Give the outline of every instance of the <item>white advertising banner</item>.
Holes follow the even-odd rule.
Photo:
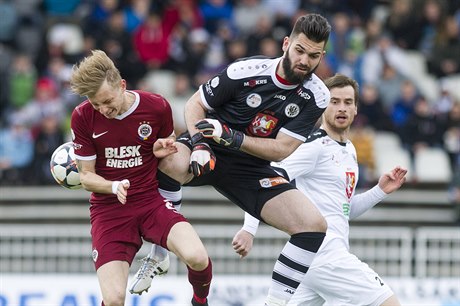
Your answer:
[[[96,276],[92,275],[6,274],[1,273],[0,278],[0,306],[101,306],[101,297]],[[427,279],[399,278],[384,278],[392,287],[403,305],[412,306],[460,306],[460,278]],[[216,276],[213,281],[209,302],[211,306],[262,306],[270,283],[270,276]],[[155,278],[150,291],[140,296],[127,293],[126,306],[189,306],[192,292],[186,276],[167,276]]]

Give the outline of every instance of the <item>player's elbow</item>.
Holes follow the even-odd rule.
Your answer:
[[[85,189],[87,191],[92,191],[90,187],[90,185],[88,177],[88,172],[86,171],[80,171],[79,176],[80,174],[80,182],[84,190]]]

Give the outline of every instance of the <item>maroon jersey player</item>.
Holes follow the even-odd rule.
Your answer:
[[[192,304],[207,305],[207,297],[212,276],[212,266],[202,242],[193,228],[181,214],[159,194],[156,175],[159,158],[175,153],[173,125],[171,109],[167,101],[159,95],[141,91],[131,91],[126,89],[126,83],[113,63],[103,51],[97,50],[74,67],[71,79],[71,87],[74,92],[89,98],[73,110],[71,122],[72,134],[81,183],[85,189],[92,192],[90,200],[91,205],[90,210],[92,245],[92,254],[103,298],[102,305],[124,305],[129,268],[136,253],[142,245],[142,238],[166,248],[175,253],[188,266],[188,278],[193,288]]]

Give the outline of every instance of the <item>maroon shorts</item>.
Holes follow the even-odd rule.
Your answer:
[[[173,205],[169,202],[165,201],[161,195],[157,194],[155,196],[140,200],[130,201],[129,196],[127,202],[124,206],[118,202],[107,204],[95,204],[90,207],[91,232],[92,240],[92,256],[95,263],[96,270],[105,263],[118,260],[127,262],[131,265],[135,255],[142,245],[142,238],[147,241],[151,242],[166,248],[166,244],[168,235],[172,226],[179,222],[185,221],[188,222],[184,216],[175,210]]]

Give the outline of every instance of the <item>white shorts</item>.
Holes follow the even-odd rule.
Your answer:
[[[348,253],[348,255],[332,262],[318,267],[311,267],[290,301],[288,305],[306,305],[313,306],[318,305],[343,306],[347,305],[354,306],[365,306],[363,305],[376,306],[381,305],[384,301],[393,295],[391,288],[365,263],[359,260],[355,255]]]

